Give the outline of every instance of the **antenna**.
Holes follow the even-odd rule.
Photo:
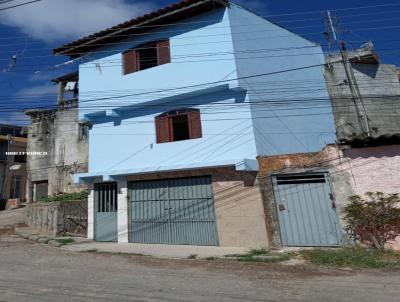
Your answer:
[[[332,15],[331,11],[328,10],[326,16],[327,14],[327,33],[324,33],[328,40],[332,38],[337,45],[341,56],[344,67],[346,78],[352,97],[359,120],[361,130],[363,131],[364,136],[369,137],[371,136],[370,127],[365,107],[363,101],[361,93],[359,89],[352,65],[351,64],[347,50],[346,43],[340,39],[340,33],[338,30],[338,19],[336,15]]]

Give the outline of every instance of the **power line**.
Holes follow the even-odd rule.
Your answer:
[[[41,1],[43,0],[34,0],[32,1],[26,2],[19,4],[3,8],[0,8],[0,11],[3,11],[18,7],[19,7],[31,4]]]
[[[234,27],[232,28],[247,26],[253,26],[253,24],[247,25],[249,24],[244,24],[246,25],[232,25],[226,26],[226,28],[229,27]],[[131,36],[133,35],[127,34],[123,34],[121,35],[115,35],[113,36],[126,37]],[[142,33],[140,34],[132,34],[135,35],[148,35],[153,33]],[[97,46],[104,45],[104,44],[95,43],[91,45]],[[173,31],[164,31],[161,33],[171,33],[175,31]],[[0,38],[1,39],[15,39],[15,37],[11,38]],[[222,27],[217,27],[213,29],[220,28],[224,28]],[[310,19],[305,19],[303,20],[307,21]],[[369,20],[369,22],[373,21],[374,20]],[[38,42],[31,42],[34,43],[40,43]],[[181,24],[179,23],[175,23],[175,25],[177,24]],[[295,27],[291,29],[295,29],[297,28]],[[298,28],[304,28],[302,27],[296,27]],[[221,20],[217,20],[215,21],[219,21]],[[188,22],[186,23],[190,23],[192,22]],[[272,30],[270,31],[274,31],[276,30]],[[106,45],[109,44],[108,42]],[[389,13],[391,12],[390,10]],[[311,26],[306,26],[309,27]],[[23,37],[22,35],[21,38]],[[184,24],[186,24],[185,22]],[[170,25],[172,25],[171,23]],[[316,24],[315,26],[317,26]],[[176,32],[178,32],[177,30]]]

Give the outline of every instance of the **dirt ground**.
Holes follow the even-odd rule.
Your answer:
[[[325,301],[396,301],[400,300],[400,272],[370,271],[344,271],[302,266],[288,266],[215,260],[173,260],[157,259],[140,256],[71,252],[19,238],[9,231],[0,234],[0,301],[176,301]]]

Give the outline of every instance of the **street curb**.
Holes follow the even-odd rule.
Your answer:
[[[51,246],[59,248],[65,245],[57,240],[58,239],[67,239],[72,238],[71,236],[65,237],[60,237],[46,236],[39,234],[36,230],[27,228],[15,228],[14,233],[23,239],[35,241],[42,244],[47,244]]]

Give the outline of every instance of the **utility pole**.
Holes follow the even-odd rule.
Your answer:
[[[337,43],[343,63],[347,81],[348,83],[359,121],[361,129],[365,137],[370,137],[371,135],[369,122],[368,118],[362,97],[361,93],[359,89],[352,65],[351,65],[345,43],[338,38],[339,33],[337,29],[337,21],[334,22],[331,12],[327,10],[327,16],[329,28],[335,43]]]

